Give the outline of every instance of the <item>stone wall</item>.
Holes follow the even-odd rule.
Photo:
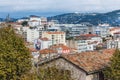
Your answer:
[[[90,77],[86,78],[87,76],[85,72],[81,69],[80,69],[76,66],[74,64],[70,63],[64,59],[63,58],[59,58],[59,59],[51,61],[50,62],[45,64],[46,67],[50,67],[54,66],[59,69],[62,69],[71,71],[71,77],[75,80],[93,80],[89,78],[92,78]],[[44,65],[41,65],[38,67],[42,67]]]

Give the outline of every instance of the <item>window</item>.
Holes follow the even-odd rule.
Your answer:
[[[56,36],[52,35],[52,39],[54,39],[54,37]]]
[[[61,35],[61,39],[63,39],[63,35]]]

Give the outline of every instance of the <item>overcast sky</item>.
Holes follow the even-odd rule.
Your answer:
[[[86,12],[106,12],[114,10],[116,10],[120,9],[120,0],[0,0],[0,12],[7,13],[12,13],[23,12],[23,13],[28,11],[29,12],[34,12],[49,13],[66,12],[64,13],[71,12],[83,12],[81,13]]]

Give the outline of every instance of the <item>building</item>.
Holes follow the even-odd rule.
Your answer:
[[[57,56],[50,59],[46,61],[47,60],[43,61],[45,60],[41,61],[41,59],[38,63],[39,68],[40,67],[51,67],[53,66],[59,69],[67,70],[71,72],[71,77],[75,80],[104,80],[104,77],[102,72],[100,71],[103,69],[107,67],[109,62],[110,62],[110,58],[111,58],[115,50],[116,49],[106,49],[108,50],[104,50],[99,52],[100,51],[88,52],[84,52],[80,54],[75,54],[67,55]],[[45,63],[45,66],[44,65]]]
[[[56,45],[52,45],[48,48],[42,49],[39,51],[41,56],[41,58],[47,58],[59,55],[64,54],[62,55],[70,54],[71,50],[70,48],[65,45],[61,44],[54,44]]]
[[[44,25],[42,26],[47,25],[47,18],[45,17],[41,17],[41,25]]]
[[[98,36],[95,34],[82,34],[82,35],[75,37],[73,38],[75,39],[69,40],[66,41],[68,47],[69,46],[70,48],[74,48],[78,50],[76,51],[79,52],[91,51],[95,50],[97,45],[101,43],[102,43],[102,38]]]
[[[28,29],[26,30],[28,31],[24,32],[25,38],[27,42],[33,42],[37,39],[39,38],[39,31],[36,29]]]
[[[120,40],[120,32],[116,32],[115,34],[114,32],[113,39],[116,40]]]
[[[58,54],[70,54],[71,49],[67,46],[63,44],[56,44],[49,47],[52,48],[50,49],[56,50]]]
[[[39,58],[39,54],[40,55],[38,50],[35,49],[31,47],[32,48],[29,48],[30,53],[31,51],[32,59],[32,65],[34,65],[38,62]]]
[[[114,34],[115,33],[120,32],[120,27],[113,27],[109,29],[109,34],[113,36]]]
[[[87,43],[87,40],[67,40],[67,46],[69,46],[71,48],[75,48],[77,51],[78,52],[93,51],[94,49],[94,45],[90,44]]]
[[[107,49],[115,48],[119,48],[120,50],[120,40],[110,40],[108,41],[107,42]]]
[[[24,17],[17,20],[18,23],[23,23],[21,22],[27,21],[28,23],[29,19],[28,17]]]
[[[41,24],[41,18],[37,16],[31,15],[28,22],[29,26],[34,27],[42,25]]]
[[[40,38],[35,40],[34,43],[34,48],[39,49],[40,50],[49,48],[52,44],[52,41],[45,37],[44,38]]]
[[[65,32],[59,31],[45,31],[43,32],[42,33],[42,38],[46,37],[47,38],[50,40],[52,40],[52,44],[62,44],[66,45],[66,41],[65,43],[66,39],[65,40],[66,37]]]
[[[93,30],[95,31],[93,32],[99,36],[103,37],[107,37],[109,34],[109,27],[111,27],[107,24],[100,24],[97,26],[95,26]]]

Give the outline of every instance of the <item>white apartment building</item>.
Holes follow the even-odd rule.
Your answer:
[[[42,32],[42,38],[46,37],[47,38],[50,40],[52,40],[52,44],[62,44],[66,45],[65,39],[66,41],[65,37],[66,38],[65,32],[59,31],[44,31],[46,32]]]
[[[34,48],[37,49],[41,50],[44,49],[48,48],[52,45],[52,41],[47,38],[38,38],[40,39],[36,39],[34,42]]]
[[[107,42],[107,49],[114,48],[119,48],[120,50],[120,40],[110,40],[108,41]]]
[[[94,45],[92,44],[88,44],[87,40],[68,40],[67,42],[67,46],[71,48],[73,48],[77,50],[77,52],[82,52],[89,51],[93,51],[94,49]]]
[[[114,34],[115,33],[120,32],[120,27],[113,27],[109,29],[109,34],[113,36]]]
[[[27,18],[20,18],[22,19],[18,19],[17,22],[20,23],[24,22],[25,21],[29,21],[29,19]]]
[[[28,43],[29,42],[34,42],[34,40],[39,38],[39,31],[36,29],[27,29],[25,36]]]
[[[99,25],[95,27],[94,28],[94,33],[102,37],[107,37],[109,34],[109,26],[107,25]]]
[[[116,32],[118,33],[114,33],[113,37],[115,41],[116,40],[120,40],[120,32]]]
[[[29,26],[33,27],[42,25],[41,24],[41,18],[37,16],[30,16],[30,17],[28,22]]]

